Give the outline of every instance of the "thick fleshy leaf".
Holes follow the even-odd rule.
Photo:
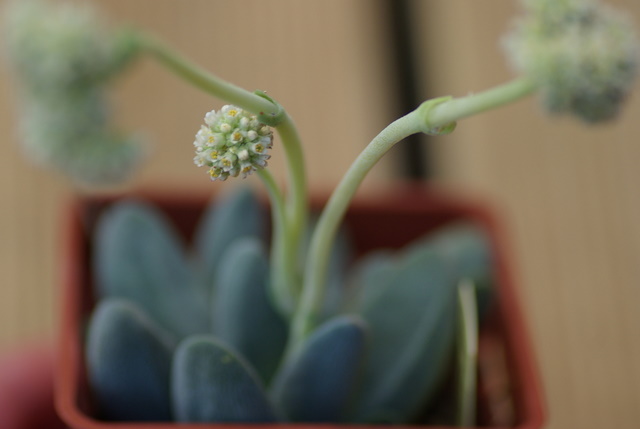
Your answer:
[[[432,243],[435,249],[445,258],[458,281],[465,279],[472,281],[476,286],[478,306],[480,315],[487,313],[493,299],[494,267],[493,253],[490,241],[485,230],[475,224],[467,222],[458,222],[440,229],[416,246],[428,246],[428,242]]]
[[[369,283],[359,285],[360,297],[356,310],[370,327],[371,339],[356,402],[351,414],[351,421],[367,422],[410,423],[436,389],[451,358],[455,321],[455,287],[452,283],[450,274],[442,258],[431,247],[416,247],[396,259],[385,261],[383,255],[376,256],[379,263],[375,264],[368,262],[360,271],[360,277]]]
[[[273,396],[290,422],[338,422],[344,420],[344,413],[355,387],[365,349],[366,329],[364,322],[360,319],[352,316],[340,316],[329,321],[318,328],[289,360],[278,374],[273,386]]]
[[[345,297],[345,282],[348,267],[354,256],[353,246],[348,231],[343,227],[338,230],[331,252],[327,272],[327,285],[325,291],[324,304],[321,317],[324,319],[328,319],[338,314]]]
[[[386,290],[395,273],[395,260],[391,251],[385,250],[379,250],[368,255],[358,262],[358,263],[353,269],[351,276],[349,287],[347,292],[348,296],[344,305],[346,312],[357,312],[359,308],[365,308],[369,306],[370,302],[374,302],[379,299],[378,295],[386,292]]]
[[[254,238],[243,238],[231,244],[222,260],[215,281],[217,286],[213,300],[213,331],[215,336],[233,347],[254,367],[265,383],[269,382],[279,363],[287,339],[287,326],[281,316],[274,308],[271,301],[267,284],[269,280],[269,265],[266,253],[258,239]]]
[[[208,332],[209,325],[208,308],[208,292],[195,282],[180,241],[168,222],[158,210],[144,203],[130,200],[119,203],[108,210],[99,220],[96,231],[94,264],[99,293],[103,297],[115,297],[128,299],[133,302],[164,328],[181,336],[196,333]]]
[[[177,422],[257,423],[277,422],[277,414],[272,406],[253,369],[236,353],[212,337],[194,336],[183,341],[176,351],[172,368],[171,389],[174,416]]]
[[[172,336],[158,327],[140,310],[133,303],[116,299],[106,299],[96,309],[91,319],[87,332],[86,360],[89,379],[92,390],[97,400],[102,417],[107,420],[126,421],[171,421],[169,383],[172,351],[176,342]]]
[[[262,238],[265,234],[265,229],[268,224],[268,217],[250,188],[240,187],[217,199],[212,201],[199,224],[195,237],[195,255],[196,263],[200,270],[203,282],[208,285],[213,284],[214,277],[223,255],[230,244],[243,237],[255,237]]]

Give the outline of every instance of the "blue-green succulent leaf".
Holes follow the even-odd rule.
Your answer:
[[[478,306],[480,315],[487,314],[493,300],[494,266],[494,258],[490,240],[485,230],[477,225],[466,222],[458,222],[440,229],[417,246],[428,246],[428,241],[432,242],[434,247],[446,260],[458,282],[463,279],[470,279],[476,286]]]
[[[327,283],[322,314],[322,319],[328,319],[338,314],[345,297],[345,280],[348,267],[352,260],[354,255],[353,246],[348,231],[343,227],[338,230],[331,252],[327,272]]]
[[[347,292],[348,296],[344,305],[347,312],[357,312],[359,308],[365,308],[369,306],[371,302],[375,302],[379,299],[378,295],[386,292],[386,290],[395,272],[395,267],[393,253],[387,250],[379,250],[368,255],[359,261],[352,271],[349,287]]]
[[[213,301],[213,331],[215,336],[237,350],[255,369],[265,383],[269,382],[279,364],[287,338],[287,326],[281,315],[276,311],[270,299],[268,286],[269,276],[269,267],[268,258],[260,241],[256,238],[242,238],[232,243],[223,257],[215,279],[216,289]]]
[[[326,322],[318,328],[292,356],[285,364],[274,382],[272,392],[274,397],[289,421],[296,422],[343,422],[345,412],[353,393],[365,350],[367,331],[365,324],[361,319],[351,316],[340,316]]]
[[[362,299],[358,301],[358,311],[370,328],[371,336],[369,351],[365,360],[362,381],[359,386],[356,401],[351,413],[351,420],[361,422],[409,423],[435,392],[451,358],[455,323],[455,287],[452,283],[450,274],[442,258],[431,247],[415,247],[395,260],[391,266],[389,261],[379,265],[368,263],[368,270],[360,270],[361,278],[371,282],[360,286]]]
[[[87,336],[86,358],[89,381],[98,403],[102,417],[107,420],[126,421],[171,421],[169,383],[172,351],[177,341],[168,333],[163,331],[132,303],[116,299],[106,299],[96,309],[89,324]]]
[[[172,367],[171,389],[174,418],[177,422],[256,423],[267,423],[277,421],[277,413],[270,403],[257,375],[247,362],[233,351],[212,337],[200,336],[192,336],[181,342],[176,351]]]
[[[185,253],[177,234],[160,212],[145,203],[130,200],[118,203],[106,211],[99,220],[96,231],[94,264],[99,294],[103,297],[116,297],[128,299],[142,309],[161,326],[181,336],[197,333],[208,332],[210,323],[208,313],[208,292],[196,282],[187,262]]]
[[[268,217],[250,188],[241,187],[228,194],[224,195],[211,203],[200,222],[194,238],[196,264],[201,271],[202,281],[208,285],[212,285],[214,278],[223,255],[227,250],[230,244],[243,237],[264,237]]]

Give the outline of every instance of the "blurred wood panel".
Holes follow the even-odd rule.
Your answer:
[[[486,198],[493,203],[509,229],[522,297],[538,355],[549,406],[549,428],[634,428],[640,426],[640,333],[640,194],[636,189],[640,174],[637,162],[640,157],[640,91],[639,86],[619,121],[600,127],[586,127],[569,119],[548,119],[532,99],[460,123],[455,133],[435,140],[441,174],[437,186]],[[393,105],[387,84],[390,70],[385,54],[388,41],[376,2],[368,0],[275,1],[191,1],[187,4],[169,0],[113,0],[99,2],[116,21],[129,21],[155,32],[209,70],[248,89],[264,89],[285,105],[299,125],[307,151],[311,186],[325,188],[335,183],[366,142],[389,120]],[[0,101],[0,276],[0,349],[31,338],[51,335],[60,209],[72,191],[64,180],[30,166],[22,157],[17,143],[12,89],[3,83]],[[141,129],[151,148],[149,162],[134,182],[133,187],[219,189],[191,164],[191,142],[205,112],[222,104],[178,81],[149,61],[141,61],[118,86],[119,121],[133,129]],[[413,5],[425,62],[431,66],[423,71],[431,95],[462,95],[498,84],[512,77],[498,43],[515,10],[517,2],[415,1]],[[366,187],[372,191],[391,182],[389,160],[375,170]],[[631,11],[636,22],[640,22],[640,4],[621,0],[613,2]],[[271,168],[280,180],[284,177],[281,155],[276,148]]]

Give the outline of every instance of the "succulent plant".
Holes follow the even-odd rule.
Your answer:
[[[491,300],[492,266],[490,245],[482,230],[471,224],[448,224],[399,252],[380,251],[355,262],[342,221],[352,197],[370,170],[396,144],[415,132],[441,136],[454,131],[459,120],[539,92],[544,108],[552,113],[570,113],[588,122],[608,121],[618,114],[639,70],[638,41],[626,17],[594,0],[521,0],[528,14],[517,22],[504,45],[519,78],[488,90],[458,98],[447,96],[428,100],[382,129],[355,159],[310,228],[304,157],[300,137],[290,116],[278,102],[261,91],[249,92],[201,69],[168,46],[140,30],[105,31],[93,11],[67,4],[58,9],[41,0],[14,0],[7,20],[7,47],[24,95],[24,146],[30,159],[68,173],[74,180],[86,184],[112,183],[127,177],[144,154],[134,138],[126,137],[112,125],[106,96],[109,83],[139,56],[147,55],[181,79],[230,104],[208,112],[195,136],[195,164],[206,169],[211,180],[258,176],[270,198],[270,235],[262,206],[245,188],[217,201],[203,216],[192,242],[185,244],[162,213],[143,201],[123,201],[104,212],[94,232],[94,281],[99,302],[87,328],[86,349],[88,375],[103,417],[110,420],[175,420],[181,422],[289,422],[414,423],[436,394],[450,368],[458,365],[457,424],[473,423],[478,322]],[[288,182],[283,188],[265,167],[277,143],[284,151]]]
[[[488,285],[491,275],[491,253],[487,239],[478,227],[462,224],[447,226],[400,252],[379,251],[353,264],[345,230],[332,253],[333,288],[345,288],[340,305],[328,310],[324,320],[296,349],[287,351],[288,321],[276,308],[267,289],[269,262],[264,245],[264,210],[250,190],[242,188],[213,203],[203,216],[189,251],[159,209],[141,201],[122,201],[110,207],[98,220],[94,245],[94,272],[100,298],[88,327],[86,354],[90,381],[100,405],[102,417],[109,420],[204,422],[414,422],[442,383],[446,369],[452,365],[456,320],[457,285],[462,278],[472,278],[479,284]]]

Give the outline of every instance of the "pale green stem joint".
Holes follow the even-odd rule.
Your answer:
[[[430,135],[443,135],[451,133],[456,129],[457,122],[453,121],[447,124],[441,125],[435,125],[431,123],[431,118],[430,116],[433,109],[437,106],[453,99],[453,96],[445,96],[425,101],[416,109],[418,114],[421,117],[424,127],[420,130],[424,133]]]
[[[286,113],[283,107],[272,98],[262,91],[258,90],[253,93],[271,102],[276,107],[276,111],[267,113],[261,112],[257,115],[258,120],[262,123],[268,125],[272,127],[276,127],[282,123],[286,118]]]

